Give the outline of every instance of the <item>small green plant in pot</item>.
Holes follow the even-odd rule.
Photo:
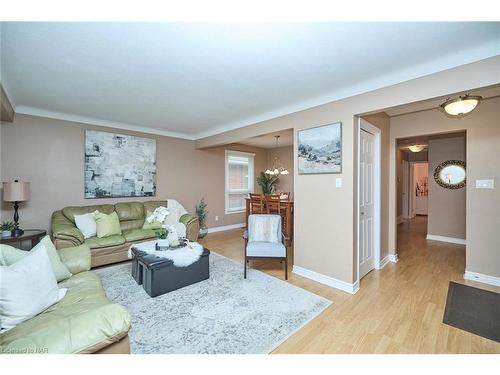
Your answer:
[[[10,237],[11,235],[11,231],[14,230],[15,226],[13,222],[9,222],[5,221],[0,226],[2,237]]]
[[[208,212],[206,209],[207,208],[207,204],[205,202],[203,197],[200,202],[195,208],[196,215],[198,216],[199,223],[200,227],[199,232],[199,238],[203,238],[207,235],[208,231],[206,224],[206,220]]]
[[[262,193],[267,195],[269,194],[273,194],[276,190],[276,186],[279,182],[280,181],[278,176],[274,175],[270,175],[263,172],[260,172],[260,174],[257,180],[258,185],[262,188]]]
[[[156,230],[155,235],[156,233],[157,241],[157,245],[160,247],[168,247],[169,245],[168,235],[169,233],[167,229],[163,228]]]

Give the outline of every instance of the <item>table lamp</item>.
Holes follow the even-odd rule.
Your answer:
[[[30,182],[19,182],[17,179],[13,182],[3,182],[3,201],[8,202],[14,202],[14,223],[15,227],[12,231],[12,236],[17,237],[23,235],[24,231],[20,229],[18,224],[19,218],[18,209],[19,207],[18,202],[28,201],[30,198]]]

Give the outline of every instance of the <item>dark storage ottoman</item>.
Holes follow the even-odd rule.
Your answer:
[[[132,276],[137,283],[137,284],[142,285],[142,278],[143,274],[142,267],[139,263],[138,259],[140,256],[147,255],[147,253],[139,250],[133,247],[132,247],[131,251],[132,255]]]
[[[152,298],[175,290],[207,279],[209,278],[209,259],[210,251],[205,248],[198,261],[186,267],[176,267],[171,260],[151,254],[142,254],[137,256],[138,269],[142,269],[142,275],[141,280],[144,289]],[[131,271],[134,272],[134,267]]]

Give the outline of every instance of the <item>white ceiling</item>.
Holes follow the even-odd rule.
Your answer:
[[[238,142],[239,144],[243,144],[266,149],[276,148],[276,140],[275,136],[279,136],[278,147],[293,146],[293,129],[288,129],[286,130],[270,133],[256,137],[248,138]]]
[[[192,139],[196,139],[385,86],[500,54],[500,23],[371,23],[259,24],[85,23],[1,23],[1,81],[18,112],[173,135]]]

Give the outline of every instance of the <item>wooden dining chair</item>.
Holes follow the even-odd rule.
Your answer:
[[[282,212],[281,198],[281,194],[279,193],[277,194],[271,194],[266,196],[266,213],[269,214],[276,214],[281,216]]]
[[[263,214],[267,213],[266,211],[266,207],[265,196],[261,194],[257,194],[251,193],[249,194],[250,198],[250,210],[249,214]]]
[[[286,201],[287,201],[291,199],[291,192],[281,192],[280,195],[280,199]]]

